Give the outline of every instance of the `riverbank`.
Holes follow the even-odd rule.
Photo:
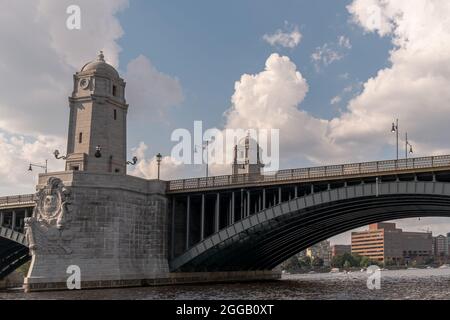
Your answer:
[[[366,271],[368,268],[359,268],[355,267],[349,268],[333,268],[329,267],[323,268],[312,268],[294,271],[283,270],[283,275],[296,275],[320,273],[346,272],[357,272]],[[422,265],[414,267],[402,266],[394,266],[380,267],[381,270],[386,271],[395,271],[408,270],[443,269],[450,269],[450,265],[444,264],[442,265]]]

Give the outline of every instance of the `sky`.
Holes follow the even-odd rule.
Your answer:
[[[33,193],[38,170],[26,171],[30,162],[41,164],[48,158],[50,171],[61,171],[65,164],[52,158],[53,149],[65,150],[68,118],[68,97],[72,90],[72,75],[103,50],[107,61],[117,68],[127,83],[126,99],[130,106],[128,118],[128,157],[138,155],[139,163],[128,173],[147,178],[154,178],[156,174],[155,154],[163,153],[162,178],[171,179],[204,175],[205,165],[181,165],[171,157],[172,133],[179,128],[193,129],[194,121],[202,121],[204,128],[228,129],[235,128],[280,129],[280,167],[289,168],[395,158],[395,136],[390,132],[392,120],[399,117],[401,138],[407,131],[416,156],[450,154],[450,145],[445,134],[450,118],[450,3],[446,0],[416,0],[413,7],[407,0],[343,0],[329,1],[283,0],[197,1],[129,0],[24,0],[16,1],[0,0],[6,10],[0,11],[0,42],[5,44],[0,52],[0,131],[0,195]],[[450,232],[450,219],[424,218],[398,221],[399,226],[409,230],[431,230],[436,234]],[[80,7],[81,29],[70,30],[65,26],[69,15],[66,11],[71,4]],[[211,165],[211,174],[229,173],[229,166]],[[347,233],[332,239],[334,243],[348,242]]]

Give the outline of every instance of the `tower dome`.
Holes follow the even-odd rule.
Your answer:
[[[96,60],[90,62],[83,66],[83,67],[80,72],[88,72],[88,71],[106,75],[107,76],[115,79],[120,78],[119,74],[116,69],[105,61],[104,56],[102,51],[101,50]]]

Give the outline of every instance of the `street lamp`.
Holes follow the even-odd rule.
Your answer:
[[[406,162],[406,166],[407,168],[408,158],[408,150],[410,154],[413,154],[413,147],[409,142],[408,138],[408,134],[406,131],[405,138],[405,154]],[[409,151],[408,149],[409,147]]]
[[[396,159],[398,163],[399,157],[399,121],[397,118],[396,121],[392,123],[392,127],[391,131],[392,133],[396,133]]]
[[[162,157],[161,153],[158,153],[156,156],[157,165],[158,169],[157,174],[157,179],[160,180],[160,167],[162,159]]]
[[[208,179],[209,175],[209,145],[210,141],[208,139],[203,145],[203,149],[206,149],[206,157],[207,155],[206,164],[206,179]]]
[[[48,160],[46,160],[45,163],[45,165],[42,165],[30,163],[29,166],[28,171],[33,171],[33,167],[38,167],[44,169],[45,174],[47,174],[48,170]]]
[[[96,146],[96,151],[94,155],[96,158],[101,158],[102,156],[101,151],[102,149],[100,145]]]
[[[129,165],[136,165],[136,164],[138,160],[138,159],[135,155],[132,159],[132,161],[127,161],[126,164]]]
[[[67,158],[67,156],[60,156],[60,152],[59,150],[55,150],[53,154],[54,154],[55,158],[58,159],[66,160]]]

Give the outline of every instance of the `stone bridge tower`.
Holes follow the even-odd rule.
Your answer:
[[[168,252],[168,224],[166,186],[164,181],[148,180],[126,174],[126,119],[128,106],[125,100],[125,83],[114,68],[106,62],[101,52],[96,60],[88,63],[74,75],[74,90],[70,99],[70,116],[66,170],[62,172],[51,172],[39,175],[37,199],[33,216],[26,221],[26,235],[32,257],[31,265],[25,281],[25,291],[35,291],[53,289],[67,289],[67,271],[70,266],[76,266],[80,268],[82,288],[102,287],[135,286],[147,281],[169,277]]]
[[[105,62],[104,56],[101,51],[96,60],[88,63],[78,72],[74,76],[74,86],[72,95],[69,99],[70,107],[70,113],[66,167],[66,171],[86,171],[100,173],[126,174],[126,120],[128,106],[125,99],[125,83],[115,68]]]
[[[245,138],[241,139],[238,144],[234,148],[234,159],[232,167],[232,175],[246,174],[254,176],[257,176],[261,174],[261,170],[264,168],[264,164],[261,161],[260,153],[261,149],[258,143],[248,134]]]

